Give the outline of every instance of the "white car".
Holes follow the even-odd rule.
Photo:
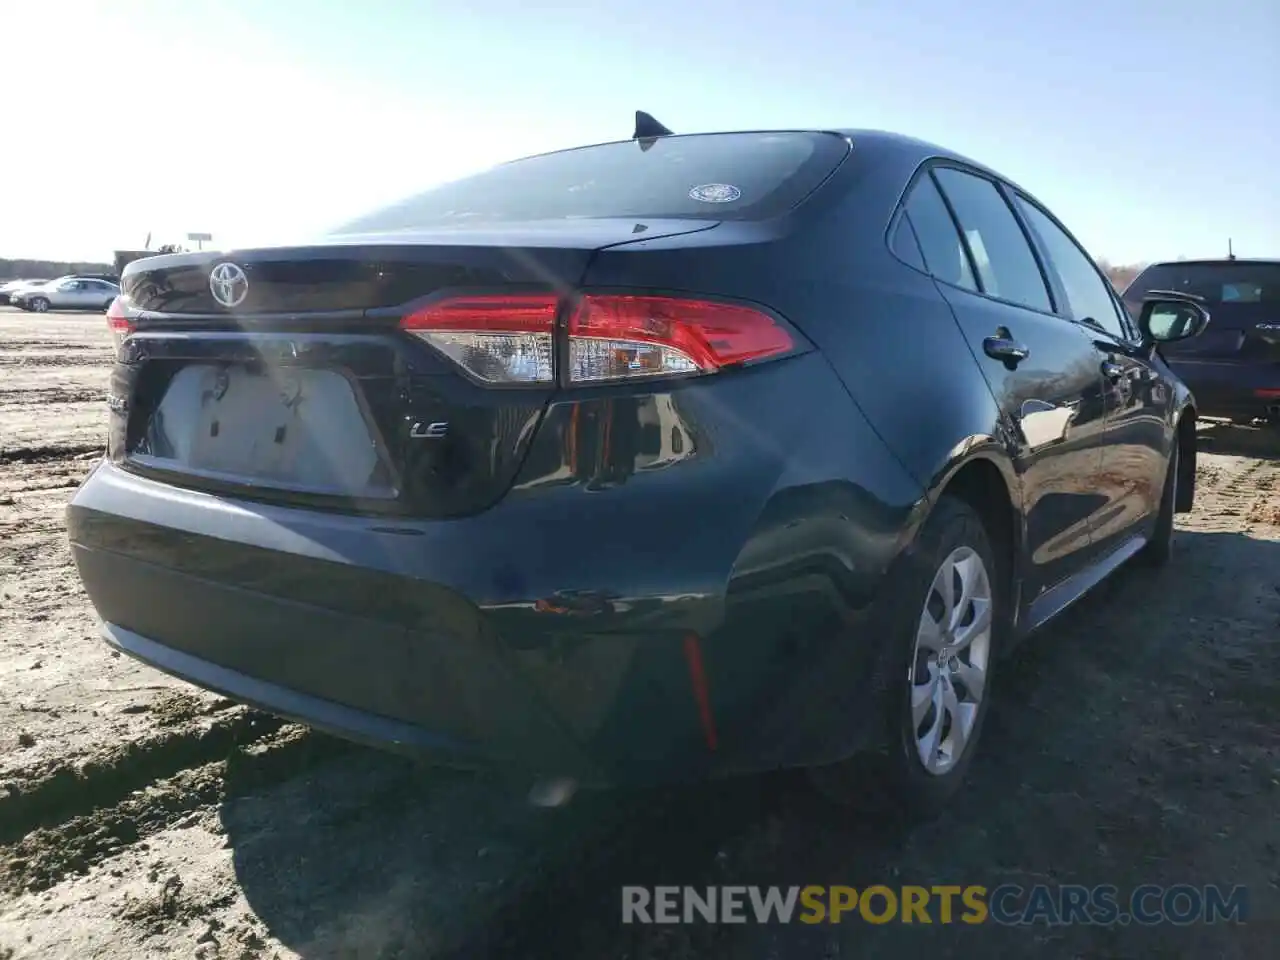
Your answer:
[[[41,285],[48,282],[48,278],[23,278],[6,281],[0,284],[0,304],[6,304],[10,302],[10,294],[15,292],[21,289]]]
[[[21,288],[10,293],[10,302],[26,310],[44,313],[50,309],[77,309],[105,311],[120,292],[118,285],[106,280],[69,276],[56,279],[41,285]]]

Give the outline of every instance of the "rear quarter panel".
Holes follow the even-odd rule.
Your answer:
[[[821,367],[809,363],[805,377],[830,379],[830,388],[813,383],[756,401],[762,436],[785,446],[767,454],[778,470],[767,497],[753,501],[754,523],[730,544],[737,553],[727,590],[723,624],[703,640],[715,714],[724,727],[720,769],[832,761],[846,755],[874,730],[872,697],[851,697],[880,665],[881,639],[871,627],[873,600],[891,561],[908,545],[927,512],[930,492],[974,455],[993,458],[1014,490],[1017,484],[1000,437],[997,407],[945,302],[927,277],[894,260],[885,247],[884,232],[901,187],[891,178],[865,172],[829,186],[836,203],[807,204],[786,220],[767,224],[729,223],[678,241],[644,241],[599,252],[587,272],[586,285],[716,293],[765,304],[785,317],[821,350]],[[885,197],[872,210],[856,199],[866,190]]]

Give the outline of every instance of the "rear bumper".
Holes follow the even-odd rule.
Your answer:
[[[1174,360],[1169,363],[1172,368],[1191,390],[1195,398],[1198,415],[1210,417],[1265,417],[1269,408],[1280,405],[1280,364],[1272,363],[1249,364],[1207,361]]]
[[[394,749],[415,755],[428,754],[443,760],[451,758],[460,766],[472,766],[476,759],[475,751],[469,744],[425,730],[420,727],[355,709],[250,676],[190,655],[110,623],[103,623],[102,633],[109,645],[143,663],[239,702],[347,739],[384,749]]]
[[[321,571],[296,556],[187,536],[188,547],[205,551],[213,561],[196,576],[189,551],[168,532],[74,509],[72,552],[82,581],[104,623],[107,642],[133,657],[204,688],[354,740],[428,756],[436,763],[464,767],[496,765],[596,780],[602,778],[528,685],[517,681],[475,607],[439,588],[421,584],[417,589],[436,610],[436,623],[425,623],[410,610],[395,612],[387,601],[396,586],[391,579],[354,571]],[[119,535],[132,536],[164,559],[163,564],[141,559],[119,540],[121,550],[87,546],[86,542],[104,543]],[[278,572],[310,582],[331,595],[307,602],[289,592]],[[234,557],[240,573],[231,584],[212,568]]]

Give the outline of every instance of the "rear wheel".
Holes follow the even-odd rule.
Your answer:
[[[44,297],[34,297],[29,302],[29,307],[31,311],[39,313],[47,312],[50,306],[49,300]]]
[[[884,595],[894,599],[888,615],[890,652],[886,701],[890,739],[882,772],[894,806],[915,816],[933,816],[960,787],[980,736],[990,696],[1004,588],[989,537],[979,514],[966,502],[946,496],[936,506],[912,550],[892,572]],[[823,772],[814,779],[826,796],[844,802],[861,800],[855,794],[867,790],[864,777],[832,777]]]

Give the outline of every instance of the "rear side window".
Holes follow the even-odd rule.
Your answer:
[[[850,150],[848,141],[838,135],[804,132],[671,136],[649,141],[627,141],[586,147],[517,160],[431,190],[340,227],[338,234],[391,232],[462,225],[611,217],[644,219],[667,218],[719,220],[756,220],[783,214],[809,195],[839,164]]]
[[[978,289],[963,245],[952,218],[932,179],[927,175],[919,178],[906,202],[906,210],[914,229],[929,272],[943,282],[974,291]]]
[[[1039,266],[1023,232],[1012,211],[994,184],[987,179],[949,168],[938,168],[935,173],[943,192],[950,201],[969,247],[984,292],[994,297],[1046,312],[1052,311],[1052,304]]]

